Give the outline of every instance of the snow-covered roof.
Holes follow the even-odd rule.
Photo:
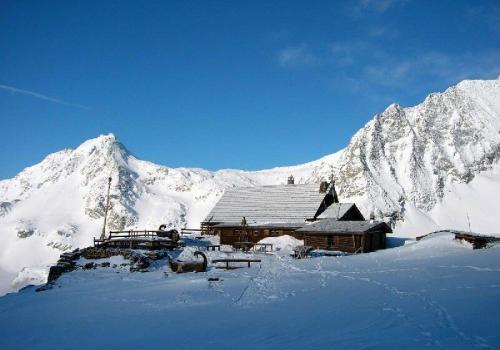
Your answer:
[[[237,187],[228,189],[206,218],[204,222],[231,223],[240,223],[244,216],[248,224],[279,223],[304,223],[306,219],[310,219],[315,217],[326,195],[334,191],[333,186],[329,186],[328,191],[321,193],[319,190],[320,184],[291,184],[287,185],[266,186],[254,187]]]
[[[357,234],[373,231],[383,231],[387,233],[392,233],[392,229],[385,222],[375,221],[340,221],[333,219],[321,219],[296,230],[296,232],[306,232],[312,234],[344,233]]]
[[[354,207],[356,207],[354,203],[334,203],[328,207],[325,211],[318,216],[318,219],[334,219],[339,220],[350,210]]]

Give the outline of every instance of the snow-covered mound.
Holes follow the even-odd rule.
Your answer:
[[[442,93],[431,94],[422,104],[408,108],[392,105],[376,116],[354,135],[349,145],[343,150],[306,164],[259,171],[223,170],[212,172],[203,169],[171,168],[137,159],[111,134],[87,141],[74,150],[68,149],[49,155],[40,163],[25,169],[13,178],[0,181],[0,292],[8,287],[5,281],[12,280],[22,268],[41,266],[56,260],[61,251],[91,244],[92,237],[100,235],[108,176],[113,178],[111,191],[112,199],[109,223],[110,229],[135,228],[155,228],[164,222],[170,227],[197,227],[227,187],[284,184],[288,175],[293,174],[297,183],[317,183],[334,176],[341,201],[355,202],[367,217],[373,211],[378,219],[388,219],[396,224],[396,232],[407,236],[448,227],[492,234],[499,234],[500,218],[495,212],[495,193],[500,193],[500,79],[481,81],[464,81]]]
[[[288,235],[276,237],[267,237],[259,241],[259,243],[271,244],[273,245],[273,249],[277,254],[282,255],[289,254],[293,253],[294,249],[299,246],[304,245],[304,241],[300,240]]]

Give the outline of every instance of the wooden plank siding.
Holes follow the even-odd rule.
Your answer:
[[[296,233],[294,229],[286,228],[254,228],[250,227],[246,228],[238,227],[223,227],[221,228],[215,228],[214,233],[220,236],[220,244],[232,245],[236,242],[246,241],[256,243],[265,238],[270,237],[274,237],[286,235],[289,235],[298,239],[304,239],[304,235],[301,233]]]
[[[370,252],[381,249],[385,249],[386,233],[378,231],[372,232],[351,232],[339,233],[309,234],[302,232],[296,232],[294,228],[265,227],[267,228],[234,226],[235,227],[218,227],[214,229],[214,233],[220,236],[220,244],[232,245],[236,242],[251,242],[256,243],[267,237],[274,237],[288,235],[304,241],[304,245],[313,247],[317,249],[340,251],[349,253],[362,252]]]
[[[319,234],[311,235],[305,234],[304,241],[304,245],[313,247],[317,249],[340,251],[349,253],[360,252],[369,252],[385,248],[386,233],[382,232],[359,233],[355,234],[345,232],[347,233],[341,233],[318,235]]]

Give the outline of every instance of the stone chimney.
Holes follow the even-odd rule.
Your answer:
[[[328,188],[329,183],[325,181],[320,182],[319,193],[326,193],[326,192]]]
[[[293,175],[290,175],[288,178],[287,184],[289,185],[293,185],[294,183],[294,179]]]
[[[370,213],[370,223],[374,223],[375,219],[375,215],[373,211]]]

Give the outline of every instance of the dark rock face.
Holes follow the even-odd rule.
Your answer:
[[[86,263],[83,267],[84,270],[95,269],[96,267],[96,265],[92,262],[88,263]]]
[[[72,270],[69,267],[61,264],[57,264],[57,265],[50,267],[47,283],[50,283],[54,281],[60,277],[63,273]]]
[[[155,260],[160,260],[168,257],[168,253],[167,252],[162,250],[157,250],[159,251],[149,251],[145,253],[146,257],[154,261]]]
[[[147,270],[150,265],[150,262],[148,258],[138,258],[130,267],[130,272],[146,272],[149,270]]]
[[[93,259],[98,259],[109,258],[112,256],[119,255],[123,255],[118,253],[117,254],[116,250],[106,249],[93,247],[89,247],[81,250],[81,256],[86,259],[92,260]]]
[[[20,238],[27,238],[33,235],[35,231],[31,229],[22,229],[17,231],[17,236]]]
[[[0,217],[2,217],[8,214],[12,208],[12,203],[8,202],[0,202]]]
[[[56,265],[51,267],[49,271],[48,279],[47,280],[47,284],[50,284],[60,277],[63,273],[71,271],[75,269],[76,265],[75,261],[79,258],[81,254],[78,248],[72,252],[68,252],[61,254],[59,259]],[[41,289],[44,290],[46,289]]]

